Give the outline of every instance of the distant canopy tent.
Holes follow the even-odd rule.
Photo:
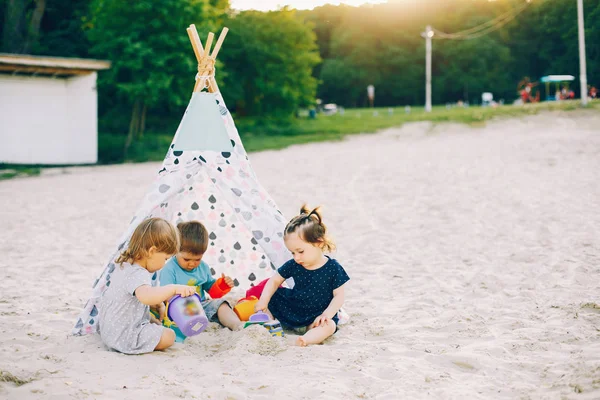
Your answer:
[[[543,83],[545,83],[546,93],[546,101],[553,101],[557,100],[555,93],[560,90],[561,83],[565,85],[568,89],[568,82],[574,81],[575,77],[571,75],[547,75],[549,76],[544,76],[539,80]],[[551,90],[552,86],[555,86],[555,89],[552,93]],[[551,85],[553,83],[556,85]]]
[[[136,226],[145,219],[152,217],[161,217],[175,224],[183,221],[198,220],[205,225],[209,233],[209,246],[203,258],[211,268],[211,274],[216,276],[225,273],[233,278],[236,286],[249,287],[272,275],[273,271],[291,257],[283,242],[283,232],[286,221],[273,200],[259,183],[249,161],[232,118],[219,91],[214,75],[214,63],[227,32],[227,27],[223,29],[212,53],[210,51],[214,36],[211,31],[208,36],[204,50],[195,26],[191,25],[187,30],[198,62],[198,71],[192,97],[173,139],[157,177],[125,232],[120,239],[104,270],[93,286],[92,297],[88,300],[73,329],[73,334],[81,335],[98,331],[98,310],[100,297],[111,281],[111,273],[118,267],[114,262],[122,250],[126,248]],[[159,283],[155,274],[152,285]]]

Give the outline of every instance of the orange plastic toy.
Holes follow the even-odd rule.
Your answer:
[[[218,278],[212,286],[208,293],[212,299],[220,298],[226,294],[231,291],[231,289],[227,284],[223,278]]]
[[[258,300],[257,296],[248,296],[250,297],[243,298],[239,300],[234,308],[234,311],[241,321],[248,321],[250,316],[255,313],[254,307]]]

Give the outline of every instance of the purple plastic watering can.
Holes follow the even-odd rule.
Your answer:
[[[186,297],[181,297],[180,295],[176,295],[169,300],[167,315],[170,320],[174,322],[181,331],[186,337],[197,335],[207,328],[209,322],[201,304],[201,297],[197,294]]]

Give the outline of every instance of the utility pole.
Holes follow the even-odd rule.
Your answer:
[[[426,93],[425,112],[432,112],[431,90],[432,60],[432,37],[435,35],[430,25],[427,25],[425,32],[422,33],[422,37],[424,37],[426,41]]]
[[[579,46],[580,70],[581,101],[584,106],[588,104],[587,87],[586,58],[585,40],[584,19],[583,0],[577,0],[578,8],[578,24]]]

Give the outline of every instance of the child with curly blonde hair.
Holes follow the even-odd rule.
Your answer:
[[[150,306],[156,307],[164,315],[163,302],[177,294],[186,297],[195,294],[194,288],[184,285],[171,285],[160,287],[152,287],[151,282],[153,274],[164,266],[166,260],[178,251],[179,239],[176,229],[168,222],[160,218],[149,218],[140,223],[133,232],[127,247],[115,262],[121,265],[113,273],[110,283],[101,298],[99,320],[100,335],[103,342],[111,349],[127,354],[139,354],[165,349],[173,345],[176,336],[173,330],[151,323]]]

